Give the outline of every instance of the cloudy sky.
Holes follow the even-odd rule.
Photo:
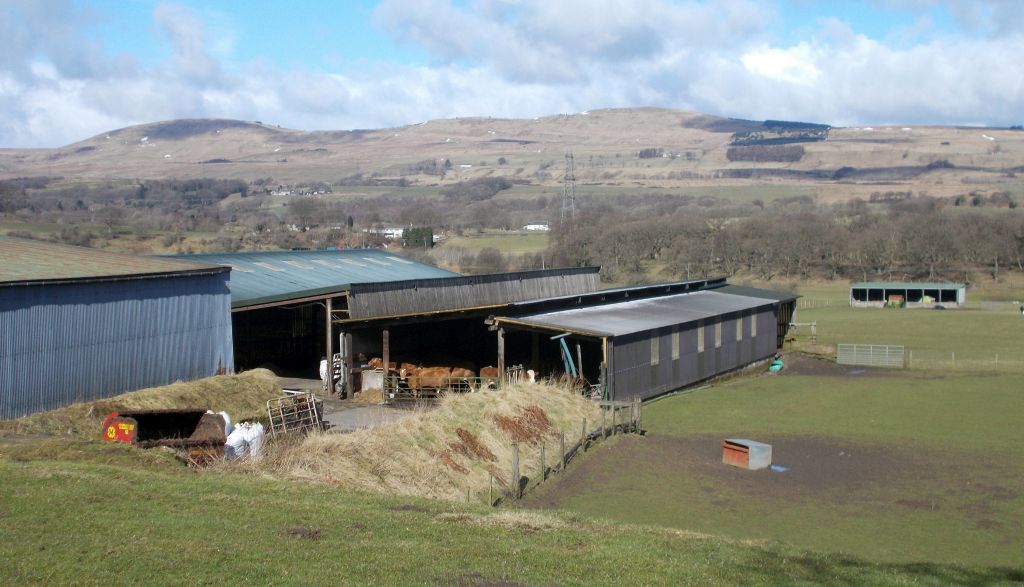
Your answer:
[[[753,119],[776,118],[831,123],[836,125],[927,124],[1011,125],[1024,123],[1024,21],[1019,0],[777,0],[291,0],[285,1],[0,0],[0,147],[59,146],[127,125],[184,117],[219,117],[261,121],[299,129],[377,128],[459,116],[529,117],[610,107],[661,106]]]

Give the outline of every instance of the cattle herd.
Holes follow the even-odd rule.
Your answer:
[[[385,391],[393,397],[430,398],[451,392],[460,393],[476,391],[482,389],[494,389],[498,387],[500,373],[497,367],[486,366],[479,369],[479,373],[473,369],[473,365],[425,366],[412,363],[389,361],[386,371],[383,359],[375,357],[368,360],[366,368],[385,371],[384,383]],[[530,381],[534,381],[534,370],[527,370],[525,378]],[[521,365],[517,371],[523,372]]]

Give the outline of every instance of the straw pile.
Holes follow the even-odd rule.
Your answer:
[[[131,392],[96,401],[79,403],[9,421],[0,421],[0,433],[35,434],[64,434],[85,438],[96,438],[102,421],[111,411],[189,408],[200,408],[227,412],[235,422],[250,418],[266,418],[266,401],[280,395],[280,386],[275,375],[266,369],[257,369],[234,375],[221,375],[188,382],[178,382],[170,385]]]

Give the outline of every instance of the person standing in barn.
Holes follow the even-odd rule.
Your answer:
[[[330,371],[328,362],[325,355],[320,361],[319,372],[322,383],[322,389],[325,394],[329,392],[330,386]]]

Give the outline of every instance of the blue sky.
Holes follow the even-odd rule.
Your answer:
[[[867,0],[860,2],[802,0],[349,0],[232,1],[222,0],[3,0],[0,4],[0,33],[6,44],[0,55],[0,147],[63,145],[127,125],[184,117],[219,117],[263,121],[301,129],[377,128],[459,116],[530,117],[611,107],[661,106],[735,117],[808,120],[841,125],[898,124],[1021,124],[1024,114],[1024,26],[1017,0]]]

